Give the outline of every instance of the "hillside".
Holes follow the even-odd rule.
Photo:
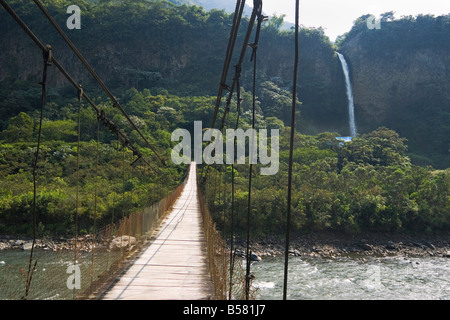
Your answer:
[[[233,13],[235,10],[236,5],[236,1],[222,0],[180,0],[173,0],[172,2],[176,3],[177,2],[191,2],[196,5],[203,7],[204,9],[209,11],[215,9],[224,10],[228,13]],[[252,11],[252,8],[247,4],[246,3],[244,11],[244,15],[250,15]]]
[[[175,6],[167,2],[136,1],[131,4],[104,1],[99,5],[83,4],[82,30],[71,30],[68,34],[100,76],[119,96],[131,87],[139,89],[166,90],[179,95],[216,95],[232,21],[231,15],[219,10],[207,12],[197,7]],[[343,131],[346,127],[346,98],[342,72],[331,42],[320,30],[301,29],[301,40],[300,85],[305,125],[309,132],[332,131]],[[4,128],[7,119],[31,108],[31,92],[26,87],[26,83],[36,83],[41,75],[41,53],[4,11],[0,11],[0,26],[4,32],[4,40],[0,45],[0,72],[2,108],[0,128]],[[283,90],[291,91],[292,80],[293,32],[280,32],[280,19],[266,23],[261,36],[258,66],[258,90],[262,90],[262,84],[266,82],[265,88],[270,87],[273,94],[286,94]],[[42,41],[52,44],[54,52],[69,72],[88,89],[93,83],[91,77],[35,6],[22,6],[21,2],[11,1],[12,7],[16,9]],[[61,73],[51,69],[48,77],[52,93],[65,96],[67,84]],[[48,9],[61,26],[65,26],[65,7],[54,0],[46,1]],[[242,86],[250,91],[252,80],[250,57],[245,59]],[[243,20],[236,52],[240,50],[248,21]],[[266,90],[257,92],[258,96],[268,94]],[[271,109],[269,105],[262,105],[263,110]],[[331,111],[334,117],[328,117]]]
[[[344,78],[336,50],[344,54],[350,67],[354,94],[357,123],[360,133],[367,133],[381,126],[393,129],[408,140],[409,154],[414,163],[443,169],[450,165],[449,149],[450,63],[448,53],[450,30],[449,16],[437,17],[424,16],[395,19],[386,13],[381,30],[367,30],[364,16],[357,20],[353,28],[334,46],[320,29],[300,29],[300,44],[299,99],[302,103],[297,129],[303,133],[337,132],[341,135],[349,135]],[[154,92],[165,90],[180,96],[216,95],[232,19],[233,1],[187,1],[200,5],[223,8],[227,11],[219,10],[206,11],[196,6],[177,6],[170,2],[152,1],[119,2],[107,1],[79,2],[82,9],[82,29],[68,31],[69,35],[108,86],[120,97],[130,88],[150,89]],[[2,9],[0,25],[4,33],[0,45],[0,130],[7,127],[9,118],[34,109],[38,81],[41,73],[41,53],[9,16]],[[257,95],[262,115],[279,118],[287,124],[288,101],[292,83],[293,33],[280,30],[283,20],[275,17],[264,25],[259,48]],[[52,44],[55,53],[70,73],[88,89],[98,90],[88,74],[35,6],[24,5],[18,1],[9,2],[44,42]],[[49,81],[51,85],[49,94],[60,100],[73,97],[63,76],[50,68]],[[67,18],[65,4],[55,0],[46,0],[45,5],[63,27]],[[252,67],[250,61],[245,59],[242,85],[247,93],[251,91]],[[247,23],[245,19],[240,31],[240,45]]]

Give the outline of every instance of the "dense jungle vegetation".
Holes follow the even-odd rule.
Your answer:
[[[136,158],[118,143],[117,138],[100,125],[99,131],[95,112],[84,102],[79,113],[75,89],[65,86],[50,86],[42,127],[42,141],[37,173],[38,236],[66,235],[72,233],[77,190],[79,194],[79,222],[81,233],[92,233],[95,220],[97,228],[134,211],[154,203],[170,192],[184,177],[186,166],[177,167],[170,162],[171,149],[177,143],[171,141],[171,133],[178,128],[192,129],[194,121],[203,121],[206,128],[212,120],[224,50],[209,46],[210,55],[200,57],[192,52],[186,67],[171,78],[165,74],[172,62],[165,61],[162,52],[157,60],[165,66],[151,72],[134,69],[107,80],[133,121],[167,162],[164,167],[122,116],[91,82],[86,84],[86,91],[105,112],[130,138],[155,168],[156,172],[141,161],[130,167]],[[432,233],[449,231],[450,225],[450,169],[414,165],[408,155],[408,141],[397,132],[384,126],[358,136],[351,143],[341,144],[335,137],[346,134],[335,130],[345,128],[346,110],[335,111],[333,118],[327,117],[335,104],[345,100],[344,82],[327,86],[308,62],[303,62],[298,114],[298,132],[295,137],[294,167],[293,232],[314,232],[334,230],[352,233],[371,231]],[[37,71],[35,78],[20,79],[19,75],[4,77],[0,86],[0,234],[30,235],[32,231],[32,213],[33,194],[32,171],[39,125],[40,75]],[[151,40],[154,49],[176,54],[177,44],[164,42],[184,29],[182,46],[199,40],[199,46],[216,41],[226,44],[232,17],[223,11],[214,10],[207,12],[198,7],[174,6],[164,2],[132,1],[100,1],[97,6],[79,1],[85,13],[83,20],[100,39],[119,43],[131,60],[132,49],[138,35]],[[257,100],[257,128],[280,128],[280,171],[275,176],[259,176],[256,167],[252,205],[252,228],[258,235],[281,234],[285,228],[287,168],[289,141],[289,112],[292,98],[289,88],[290,64],[287,53],[281,54],[293,37],[293,32],[279,30],[282,19],[275,17],[264,28],[264,40],[272,47],[271,54],[261,54],[261,79],[258,83]],[[218,181],[208,181],[205,192],[219,228],[230,228],[230,166],[211,168]],[[340,67],[335,57],[335,48],[319,29],[302,29],[301,36],[304,43],[325,61],[318,70],[328,70],[326,65],[332,65],[330,76],[337,77]],[[247,210],[248,166],[236,165],[236,227],[244,232]],[[243,77],[241,128],[250,128],[252,100],[250,89],[251,71]],[[39,34],[47,32],[23,2],[9,1],[29,20]],[[97,43],[74,34],[74,39],[81,50],[94,50]],[[15,23],[1,12],[0,28],[11,31]],[[67,4],[63,0],[46,0],[45,4],[54,12]],[[226,125],[233,128],[236,116],[234,107]],[[80,135],[79,172],[77,168],[79,119],[81,124]],[[10,62],[8,68],[19,71],[18,64]],[[65,21],[66,15],[64,10],[59,16],[60,21]],[[345,124],[331,125],[339,118]],[[284,65],[269,63],[282,59]],[[285,69],[278,74],[271,69]],[[286,43],[285,47],[276,47],[278,43]]]

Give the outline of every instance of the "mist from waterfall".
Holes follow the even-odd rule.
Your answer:
[[[357,133],[354,111],[354,105],[352,87],[350,79],[349,68],[346,61],[344,56],[338,52],[337,54],[338,54],[342,67],[344,74],[346,82],[346,86],[348,99],[349,120],[350,132],[351,137],[355,137]]]

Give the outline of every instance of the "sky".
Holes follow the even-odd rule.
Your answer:
[[[372,14],[378,17],[382,13],[394,10],[396,19],[408,15],[429,14],[433,14],[437,16],[450,13],[450,0],[339,0],[300,0],[300,24],[306,27],[323,27],[330,40],[334,41],[336,37],[350,31],[354,21],[361,16],[367,14]],[[280,14],[286,14],[285,21],[290,22],[295,22],[295,0],[263,0],[263,10],[266,15]],[[251,7],[254,1],[246,1]]]

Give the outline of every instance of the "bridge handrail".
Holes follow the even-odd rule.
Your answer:
[[[90,286],[81,294],[77,297],[82,298],[89,298],[89,294],[95,296],[103,292],[102,288],[109,284],[110,279],[114,277],[123,262],[127,260],[133,260],[132,257],[136,255],[151,242],[158,228],[168,212],[171,210],[176,201],[180,196],[189,178],[189,169],[188,169],[183,181],[168,195],[157,203],[140,211],[135,212],[120,220],[117,225],[113,224],[107,227],[118,231],[113,237],[109,236],[110,239],[122,238],[127,236],[135,238],[135,243],[134,248],[130,240],[127,247],[121,245],[121,256],[115,262],[115,270],[112,272],[106,269],[104,276],[99,278],[96,282],[92,282]],[[107,235],[109,232],[105,230]]]
[[[245,299],[245,271],[241,260],[237,259],[233,259],[233,264],[230,266],[230,250],[225,239],[224,240],[212,217],[205,198],[202,192],[200,183],[202,180],[198,174],[197,179],[198,198],[204,226],[204,230],[207,244],[209,270],[215,289],[216,300],[231,300],[236,299],[241,300]]]
[[[45,249],[38,250],[36,269],[27,298],[31,300],[45,300],[49,299],[60,300],[91,299],[99,298],[115,278],[118,272],[127,266],[125,262],[129,261],[150,243],[162,221],[182,192],[189,176],[189,170],[183,182],[179,185],[167,196],[155,204],[142,210],[135,212],[115,223],[112,223],[97,231],[95,235],[78,236],[77,242],[73,239],[59,243],[56,238],[46,244]],[[6,265],[1,266],[0,286],[0,299],[13,300],[23,299],[27,268],[25,263]],[[80,270],[79,279],[80,288],[76,287],[76,269]],[[77,261],[73,261],[75,252]],[[75,271],[69,274],[70,270]]]

